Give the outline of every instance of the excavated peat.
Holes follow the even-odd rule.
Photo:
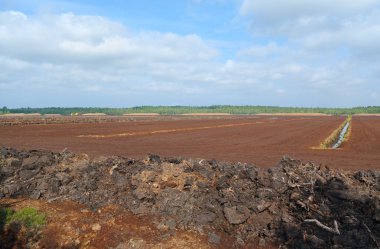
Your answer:
[[[325,117],[296,117],[278,116],[274,117],[258,116],[246,117],[235,116],[224,119],[196,119],[183,120],[169,119],[164,121],[155,119],[148,121],[99,123],[31,125],[0,126],[0,147],[6,146],[21,149],[43,149],[59,151],[66,147],[76,153],[85,153],[92,157],[103,155],[111,156],[115,155],[126,156],[140,159],[150,153],[171,157],[179,157],[215,159],[221,161],[253,163],[258,166],[268,168],[274,165],[281,159],[282,155],[290,155],[295,158],[326,164],[332,167],[340,168],[361,169],[364,164],[366,169],[376,167],[371,157],[368,162],[366,157],[358,159],[359,155],[355,151],[339,150],[323,150],[317,151],[310,148],[318,144],[344,121],[344,117],[329,116]],[[140,135],[102,138],[79,137],[83,135],[114,135],[126,133],[144,134]],[[160,130],[176,130],[176,132],[148,134]],[[222,127],[211,129],[199,129],[206,126],[213,127],[228,125],[233,127]],[[380,160],[380,156],[369,152],[375,160]],[[252,122],[252,125],[239,126],[239,124]],[[189,128],[194,130],[183,131]]]
[[[219,246],[223,237],[233,237],[230,247],[249,247],[255,245],[264,246],[270,244],[280,245],[284,248],[378,248],[380,239],[380,171],[367,170],[354,172],[330,169],[284,157],[277,166],[269,169],[260,169],[250,164],[217,162],[213,160],[198,160],[178,158],[163,158],[153,155],[148,156],[144,161],[121,157],[99,157],[91,160],[85,155],[76,155],[66,151],[59,153],[44,151],[19,151],[4,147],[0,152],[0,198],[16,198],[20,197],[46,200],[52,202],[68,199],[85,205],[94,210],[112,204],[116,204],[140,216],[150,216],[158,229],[163,228],[171,230],[180,229],[192,230],[202,234],[207,234],[211,245]]]

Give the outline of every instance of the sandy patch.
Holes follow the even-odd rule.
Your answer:
[[[186,114],[181,114],[179,115],[192,116],[218,116],[231,115],[233,114],[227,113],[184,113]]]
[[[161,114],[155,113],[129,113],[125,114],[122,115],[126,116],[158,116]]]
[[[21,113],[10,113],[8,114],[4,114],[0,115],[0,116],[7,117],[16,117],[31,116],[41,116],[41,114],[39,113],[27,113],[29,114]]]
[[[331,116],[330,114],[318,113],[259,113],[255,115],[270,116]]]
[[[82,114],[82,116],[105,116],[108,114],[102,113],[84,113],[86,114]]]

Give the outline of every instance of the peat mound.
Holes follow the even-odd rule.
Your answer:
[[[15,198],[19,197],[45,200],[51,202],[69,199],[86,205],[94,210],[112,204],[119,205],[137,215],[154,217],[153,221],[157,228],[171,230],[180,229],[189,230],[208,235],[209,243],[216,246],[220,244],[223,237],[233,237],[232,247],[262,246],[275,244],[285,248],[379,248],[380,234],[380,171],[369,170],[356,172],[331,169],[285,157],[275,167],[268,169],[260,169],[251,164],[218,162],[213,160],[201,160],[178,158],[161,158],[155,155],[148,155],[144,161],[121,157],[99,157],[91,160],[85,155],[76,155],[66,151],[59,153],[44,151],[21,151],[3,147],[0,151],[0,198]]]

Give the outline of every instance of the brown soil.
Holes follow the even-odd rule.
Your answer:
[[[349,141],[343,145],[343,149],[342,150],[347,161],[349,160],[353,160],[357,162],[361,162],[362,168],[371,168],[373,167],[379,169],[380,165],[380,117],[372,116],[363,116],[361,117],[353,117],[352,122],[352,129],[350,135]]]
[[[45,124],[88,123],[88,124],[95,123],[102,123],[140,121],[150,121],[154,122],[159,121],[187,120],[212,119],[226,119],[231,120],[238,119],[242,117],[249,118],[257,118],[257,116],[251,115],[231,115],[217,116],[213,115],[201,116],[172,115],[162,115],[155,113],[133,113],[129,114],[126,114],[122,116],[111,116],[107,115],[97,116],[85,116],[81,115],[75,116],[65,116],[58,114],[47,114],[42,116],[38,116],[27,114],[8,114],[0,115],[0,126],[15,125],[38,124]]]
[[[35,231],[31,233],[15,228],[12,223],[4,225],[4,212],[0,212],[0,248],[108,248],[112,249],[133,248],[224,248],[378,248],[380,229],[380,171],[371,170],[351,171],[331,169],[285,157],[276,166],[269,169],[261,169],[249,164],[220,162],[213,160],[197,160],[181,158],[161,158],[156,155],[150,155],[143,160],[115,156],[90,159],[85,155],[76,155],[67,151],[56,153],[48,151],[20,151],[9,148],[0,148],[0,208],[7,206],[15,209],[32,206],[47,214],[48,222],[42,234]]]
[[[261,167],[267,167],[274,166],[284,154],[307,161],[311,161],[337,168],[353,169],[370,168],[380,168],[380,154],[378,153],[380,144],[380,117],[354,117],[351,139],[341,150],[313,150],[312,147],[317,146],[343,121],[345,117],[327,116],[314,117],[310,116],[270,116],[261,116],[239,117],[235,116],[230,118],[189,119],[171,118],[166,120],[156,119],[136,121],[100,123],[4,126],[0,126],[0,146],[10,146],[22,149],[44,149],[61,151],[65,147],[76,153],[86,153],[91,156],[102,155],[120,155],[141,158],[149,153],[153,153],[165,156],[179,156],[245,162],[253,163]]]
[[[15,126],[0,125],[0,146],[10,146],[22,149],[44,149],[60,151],[65,147],[77,153],[87,153],[93,157],[101,155],[118,155],[141,158],[150,152],[164,156],[202,158],[256,163],[259,167],[279,166],[267,170],[257,169],[251,165],[220,163],[212,161],[175,158],[162,160],[156,156],[151,156],[142,161],[115,157],[91,159],[84,155],[73,155],[66,151],[58,153],[32,151],[28,152],[14,152],[2,149],[4,155],[0,172],[0,207],[8,206],[15,209],[32,206],[47,214],[48,220],[41,237],[32,248],[209,248],[256,247],[262,241],[266,242],[264,248],[271,248],[277,241],[290,248],[329,248],[333,245],[356,248],[376,248],[380,233],[379,171],[365,171],[357,172],[329,169],[291,159],[278,160],[284,155],[344,169],[380,169],[380,117],[370,116],[353,116],[350,139],[339,150],[312,150],[346,118],[331,116],[272,116],[180,117],[160,117],[128,119],[122,117],[82,118],[62,117],[51,119],[31,118],[7,120],[2,124],[20,124]],[[305,219],[316,219],[331,227],[337,222],[341,235],[335,235],[320,228],[313,223],[306,223]],[[49,123],[52,119],[56,124],[26,124],[30,122]],[[169,222],[174,219],[174,228]]]
[[[329,114],[319,113],[260,113],[256,115],[271,116],[330,116]]]
[[[180,114],[186,116],[186,115],[189,116],[193,116],[191,115],[196,116],[219,116],[232,115],[228,113],[187,113],[185,114]]]
[[[20,199],[8,199],[0,199],[0,206],[4,206],[9,207],[15,210],[26,207],[33,207],[47,215],[47,226],[43,228],[41,239],[32,247],[41,248],[144,248],[215,248],[216,246],[207,242],[207,236],[188,231],[179,230],[173,231],[159,230],[152,224],[147,216],[140,218],[123,208],[119,206],[112,205],[93,211],[90,210],[85,206],[69,200],[50,203],[42,200]],[[228,238],[222,238],[227,242],[231,239]]]

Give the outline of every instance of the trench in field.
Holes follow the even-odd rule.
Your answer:
[[[348,140],[349,135],[352,116],[348,116],[340,126],[336,129],[322,142],[321,143],[319,147],[311,147],[311,149],[338,149],[341,147],[342,143]]]
[[[346,122],[346,123],[343,128],[340,132],[339,137],[335,144],[333,144],[332,148],[335,149],[339,148],[343,142],[348,131],[350,125],[350,121]]]

